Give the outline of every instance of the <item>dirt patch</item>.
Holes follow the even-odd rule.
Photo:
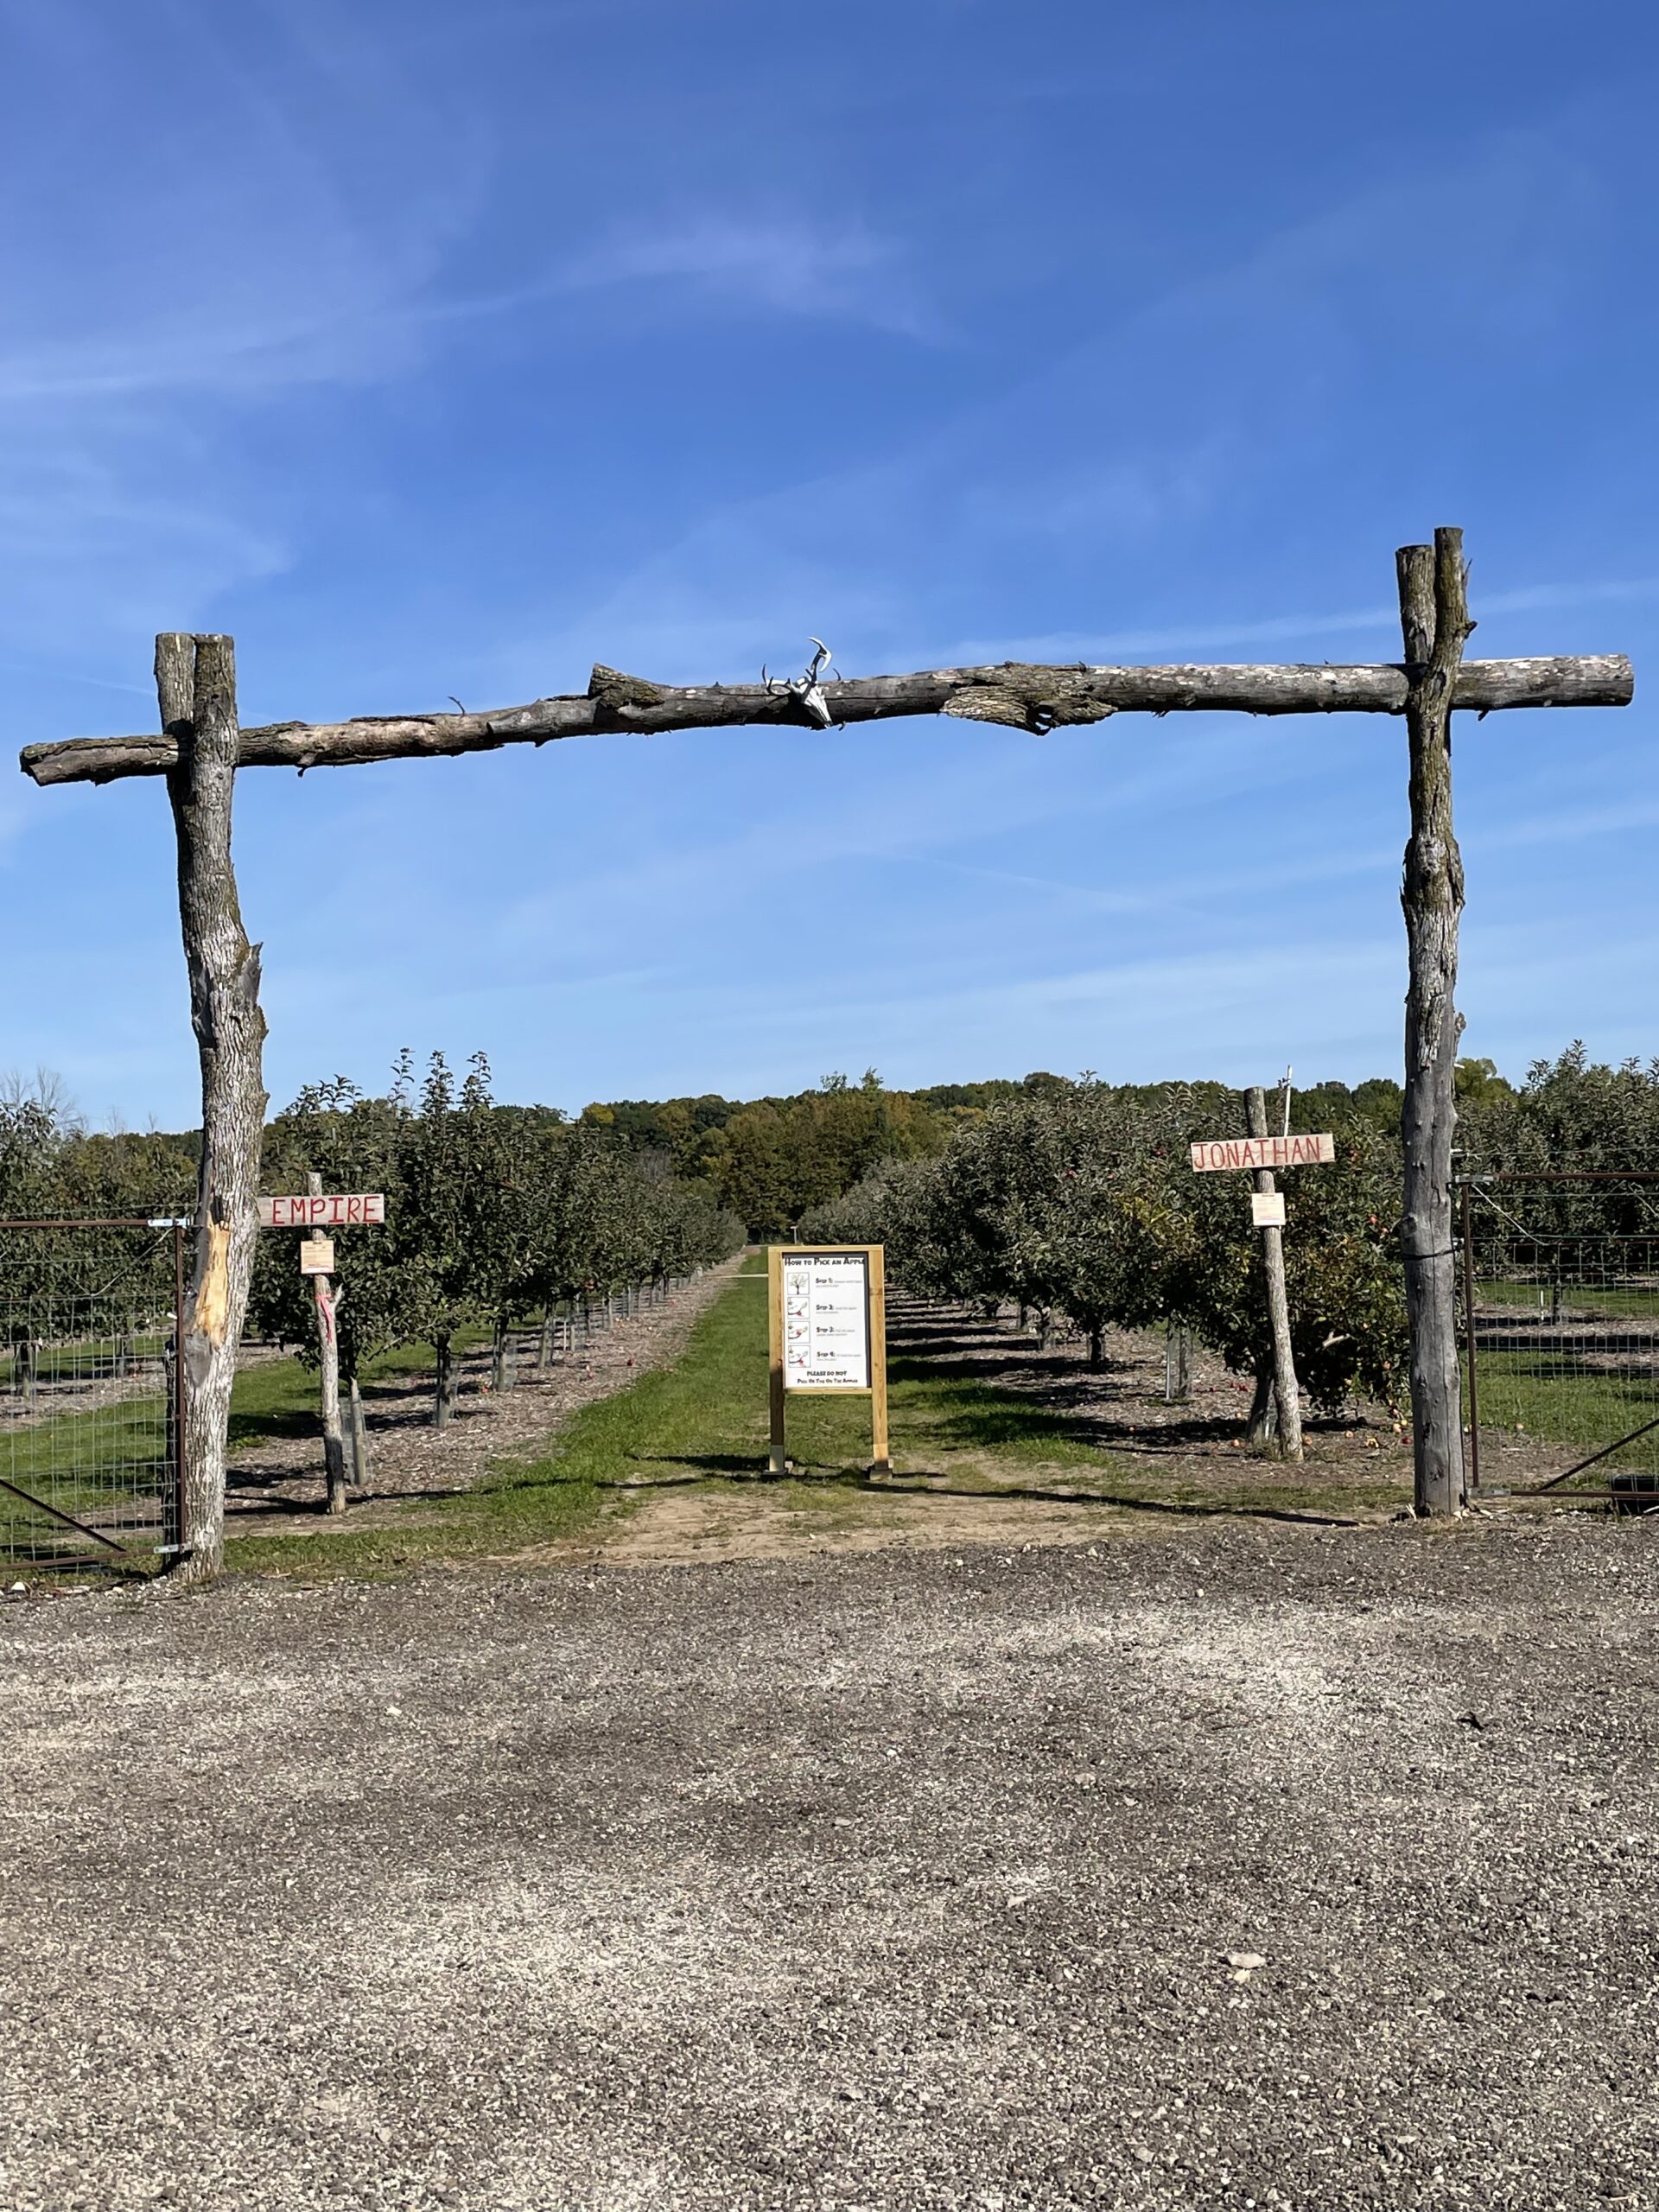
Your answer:
[[[1106,1536],[1121,1537],[1148,1517],[1110,1505],[1043,1503],[995,1497],[905,1491],[875,1483],[849,1491],[835,1489],[815,1495],[787,1484],[783,1497],[766,1485],[657,1493],[602,1535],[605,1561],[622,1566],[803,1559],[826,1553],[862,1553],[899,1547],[915,1548],[1042,1544],[1084,1544]]]
[[[370,1483],[352,1493],[351,1526],[367,1527],[393,1522],[406,1502],[463,1494],[504,1459],[534,1458],[547,1447],[572,1412],[628,1387],[639,1376],[677,1359],[696,1320],[726,1287],[740,1263],[734,1259],[707,1272],[658,1303],[624,1317],[540,1372],[535,1363],[539,1338],[528,1332],[515,1338],[518,1383],[505,1394],[491,1389],[492,1357],[487,1349],[463,1354],[457,1361],[459,1392],[454,1416],[442,1433],[430,1421],[434,1376],[418,1371],[372,1384],[364,1393],[371,1436]],[[227,1476],[226,1525],[229,1535],[330,1533],[341,1525],[320,1515],[325,1495],[321,1433],[246,1446],[232,1456]]]

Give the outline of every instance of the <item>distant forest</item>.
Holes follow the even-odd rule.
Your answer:
[[[763,1236],[789,1229],[810,1209],[835,1199],[857,1184],[880,1163],[943,1154],[959,1132],[1001,1109],[1075,1088],[1070,1079],[1041,1071],[1011,1079],[937,1085],[910,1091],[888,1090],[872,1069],[856,1084],[836,1073],[807,1093],[737,1102],[714,1094],[658,1102],[633,1100],[595,1103],[584,1109],[582,1121],[612,1131],[631,1148],[660,1154],[678,1177],[710,1185],[720,1203]],[[1360,1119],[1390,1135],[1398,1134],[1402,1093],[1397,1082],[1376,1077],[1354,1087],[1331,1082],[1294,1094],[1299,1128]],[[1218,1083],[1182,1086],[1212,1108],[1217,1135],[1240,1129],[1238,1094]],[[1122,1098],[1154,1104],[1170,1085],[1119,1086]],[[1485,1063],[1478,1063],[1491,1080],[1510,1090]]]
[[[1172,1109],[1215,1135],[1243,1131],[1243,1103],[1236,1088],[1209,1082],[1115,1086],[1038,1071],[1023,1077],[889,1090],[873,1069],[857,1081],[834,1073],[810,1091],[743,1101],[711,1094],[665,1100],[594,1102],[573,1117],[550,1108],[501,1106],[480,1098],[477,1114],[574,1129],[636,1157],[641,1170],[690,1185],[762,1236],[792,1230],[807,1213],[849,1192],[883,1163],[935,1158],[984,1122],[1043,1100],[1110,1090],[1129,1122],[1163,1127]],[[1576,1044],[1554,1060],[1539,1061],[1516,1087],[1483,1058],[1459,1063],[1459,1147],[1467,1166],[1563,1165],[1659,1167],[1659,1061],[1601,1065]],[[0,1216],[48,1210],[79,1214],[184,1211],[193,1205],[199,1140],[194,1132],[90,1135],[53,1077],[0,1079]],[[1352,1086],[1331,1081],[1294,1090],[1294,1125],[1300,1130],[1355,1128],[1397,1141],[1402,1093],[1397,1081],[1376,1077]],[[308,1089],[267,1131],[269,1173],[297,1173],[302,1153],[321,1128],[316,1101],[324,1090],[359,1097],[340,1080]],[[405,1055],[382,1108],[391,1119],[418,1112]]]

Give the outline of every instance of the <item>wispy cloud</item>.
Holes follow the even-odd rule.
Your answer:
[[[1052,632],[1033,636],[967,639],[953,647],[953,658],[966,664],[1006,657],[1053,663],[1239,644],[1293,642],[1325,637],[1399,632],[1399,608],[1380,604],[1344,611],[1315,611],[1227,621],[1200,617],[1190,625],[1107,632]],[[1659,601],[1659,576],[1543,583],[1471,595],[1477,617],[1577,606]]]
[[[762,210],[747,213],[705,210],[689,216],[633,219],[569,257],[552,275],[552,286],[570,290],[617,285],[675,284],[800,315],[854,318],[892,328],[919,329],[925,320],[906,278],[898,242],[858,226],[810,219],[804,215]]]

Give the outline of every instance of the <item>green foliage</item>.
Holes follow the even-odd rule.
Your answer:
[[[459,1084],[442,1054],[434,1053],[417,1087],[410,1056],[402,1055],[385,1096],[366,1096],[344,1077],[308,1086],[267,1131],[264,1177],[267,1186],[300,1193],[314,1169],[327,1191],[384,1191],[388,1200],[386,1225],[334,1231],[340,1365],[346,1380],[392,1347],[423,1343],[444,1347],[476,1322],[499,1326],[562,1300],[692,1271],[739,1249],[742,1226],[717,1211],[705,1189],[675,1182],[657,1157],[632,1155],[599,1124],[568,1122],[554,1109],[496,1105],[486,1059],[475,1054]],[[297,1272],[293,1239],[275,1232],[259,1240],[250,1324],[316,1359],[311,1287]]]
[[[808,1212],[802,1230],[814,1241],[884,1241],[893,1276],[925,1294],[1018,1304],[1067,1316],[1096,1344],[1105,1327],[1185,1321],[1236,1371],[1262,1372],[1270,1359],[1260,1236],[1251,1227],[1246,1176],[1193,1173],[1187,1149],[1193,1139],[1244,1126],[1242,1101],[1212,1085],[1116,1087],[1090,1079],[1032,1090],[964,1127],[943,1156],[906,1166],[891,1162],[839,1200]],[[1399,1392],[1405,1353],[1403,1289],[1395,1234],[1399,1208],[1397,1153],[1351,1100],[1338,1123],[1338,1163],[1290,1177],[1293,1231],[1286,1239],[1287,1281],[1298,1371],[1314,1401],[1333,1406],[1355,1389],[1391,1400]]]

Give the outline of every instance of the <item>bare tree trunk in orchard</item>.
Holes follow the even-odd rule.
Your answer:
[[[544,1306],[537,1364],[537,1372],[544,1374],[550,1363],[554,1313],[553,1306],[550,1302]]]
[[[320,1274],[312,1278],[320,1355],[321,1403],[326,1478],[326,1511],[331,1515],[344,1515],[346,1506],[346,1486],[339,1387],[339,1357],[334,1285],[329,1276]],[[318,1170],[308,1173],[308,1192],[314,1196],[322,1196],[322,1176]]]
[[[1404,1186],[1402,1234],[1409,1332],[1416,1510],[1432,1516],[1455,1514],[1464,1503],[1460,1379],[1456,1332],[1451,1171],[1455,1122],[1455,1069],[1461,1022],[1454,1006],[1464,875],[1452,821],[1451,718],[1465,640],[1471,632],[1460,530],[1439,529],[1433,546],[1402,547],[1395,558],[1408,685],[1406,714],[1409,746],[1410,836],[1405,855],[1402,898],[1408,950],[1402,1132]]]
[[[493,1392],[503,1394],[512,1389],[516,1379],[516,1367],[509,1335],[509,1323],[504,1319],[498,1319],[495,1325],[493,1346],[492,1385]]]
[[[1091,1325],[1087,1332],[1087,1359],[1089,1369],[1098,1371],[1104,1366],[1103,1343],[1103,1331],[1097,1325]]]
[[[1272,1360],[1269,1355],[1259,1363],[1255,1373],[1252,1402],[1247,1420],[1245,1441],[1248,1448],[1254,1451],[1265,1450],[1274,1427],[1274,1371]]]
[[[1166,1402],[1185,1402],[1190,1396],[1190,1334],[1185,1323],[1171,1321],[1166,1324],[1165,1393]]]
[[[257,1236],[256,1199],[266,1096],[261,1074],[265,1024],[258,1001],[259,955],[243,928],[231,851],[232,791],[239,745],[232,642],[228,637],[164,632],[156,640],[156,674],[163,731],[177,750],[168,779],[177,840],[181,919],[202,1079],[202,1141],[195,1261],[183,1332],[182,1520],[176,1575],[188,1584],[210,1580],[223,1566],[225,1475],[230,1403]]]
[[[1303,1450],[1299,1387],[1294,1368],[1284,1266],[1281,1229],[1269,1225],[1262,1230],[1272,1341],[1278,1452],[1282,1458],[1297,1462],[1303,1459]],[[1268,1133],[1264,1090],[1252,1085],[1246,1093],[1250,1135],[1265,1139]],[[1273,1193],[1276,1186],[1272,1170],[1255,1170],[1255,1186],[1259,1192]]]
[[[367,1490],[371,1469],[371,1459],[365,1411],[358,1379],[354,1376],[351,1380],[349,1390],[350,1416],[354,1478],[359,1492]]]
[[[454,1394],[454,1365],[450,1336],[446,1332],[435,1341],[436,1365],[435,1392],[434,1426],[440,1430],[447,1427],[452,1414]]]

